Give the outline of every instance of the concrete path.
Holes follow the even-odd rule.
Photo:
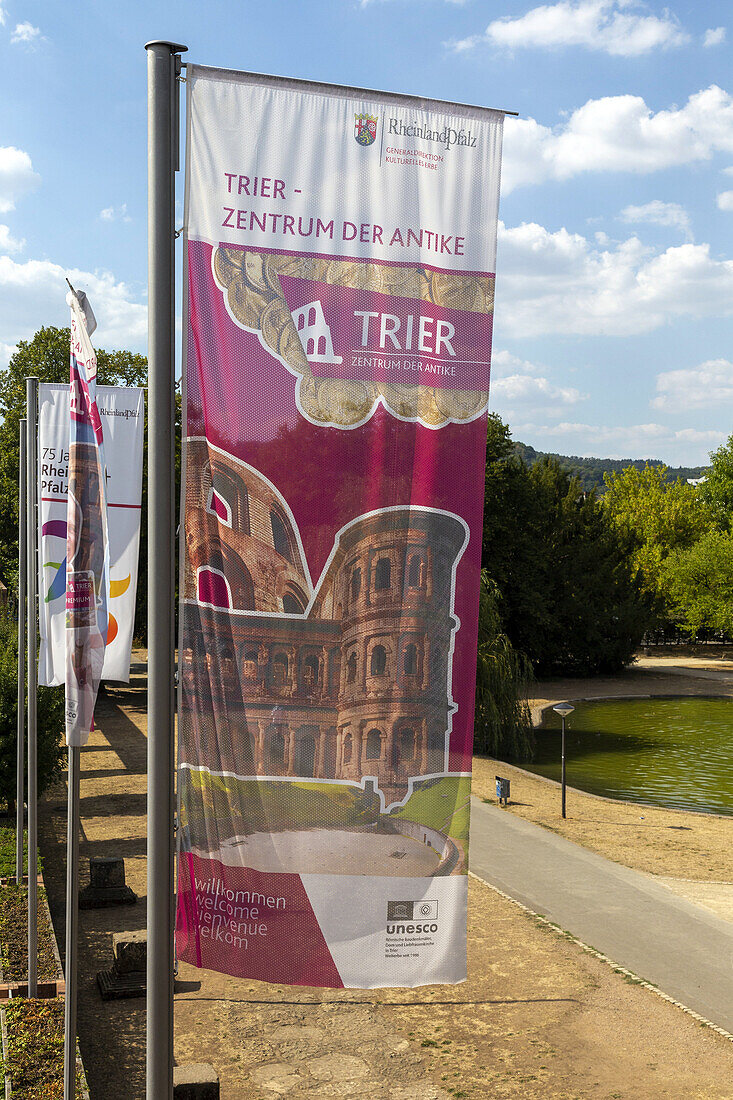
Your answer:
[[[509,812],[472,799],[470,869],[476,875],[532,909],[715,1024],[733,1034],[733,924],[674,894],[652,877],[616,864],[540,827],[515,817]]]

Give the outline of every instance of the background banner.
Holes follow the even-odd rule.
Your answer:
[[[98,386],[97,402],[101,418],[107,467],[108,522],[110,546],[110,582],[109,625],[102,676],[113,680],[128,681],[134,620],[139,550],[144,419],[144,391],[139,388]],[[54,686],[64,684],[67,507],[69,446],[69,387],[60,385],[39,384],[39,484],[38,488],[39,510],[39,620],[40,624],[39,683]]]
[[[462,981],[465,977],[469,806],[486,432],[502,117],[501,112],[188,66],[187,207],[188,322],[181,643],[180,785],[183,829],[179,873],[178,952],[189,963],[245,977],[309,985],[374,987]]]

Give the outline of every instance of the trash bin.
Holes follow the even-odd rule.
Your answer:
[[[500,804],[507,804],[510,796],[510,780],[499,776],[495,776],[496,782],[496,797]]]

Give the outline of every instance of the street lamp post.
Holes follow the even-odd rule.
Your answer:
[[[562,724],[561,749],[561,808],[562,818],[566,819],[566,752],[565,721],[567,716],[576,709],[568,702],[562,702],[551,708],[561,716]]]

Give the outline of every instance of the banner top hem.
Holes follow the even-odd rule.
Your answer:
[[[188,78],[199,76],[208,79],[251,85],[274,85],[283,89],[357,100],[366,98],[383,103],[397,103],[402,106],[425,110],[430,107],[444,109],[470,117],[501,116],[518,117],[519,112],[501,108],[494,108],[404,93],[314,81],[299,78],[228,69],[183,62],[183,66],[187,71]]]

